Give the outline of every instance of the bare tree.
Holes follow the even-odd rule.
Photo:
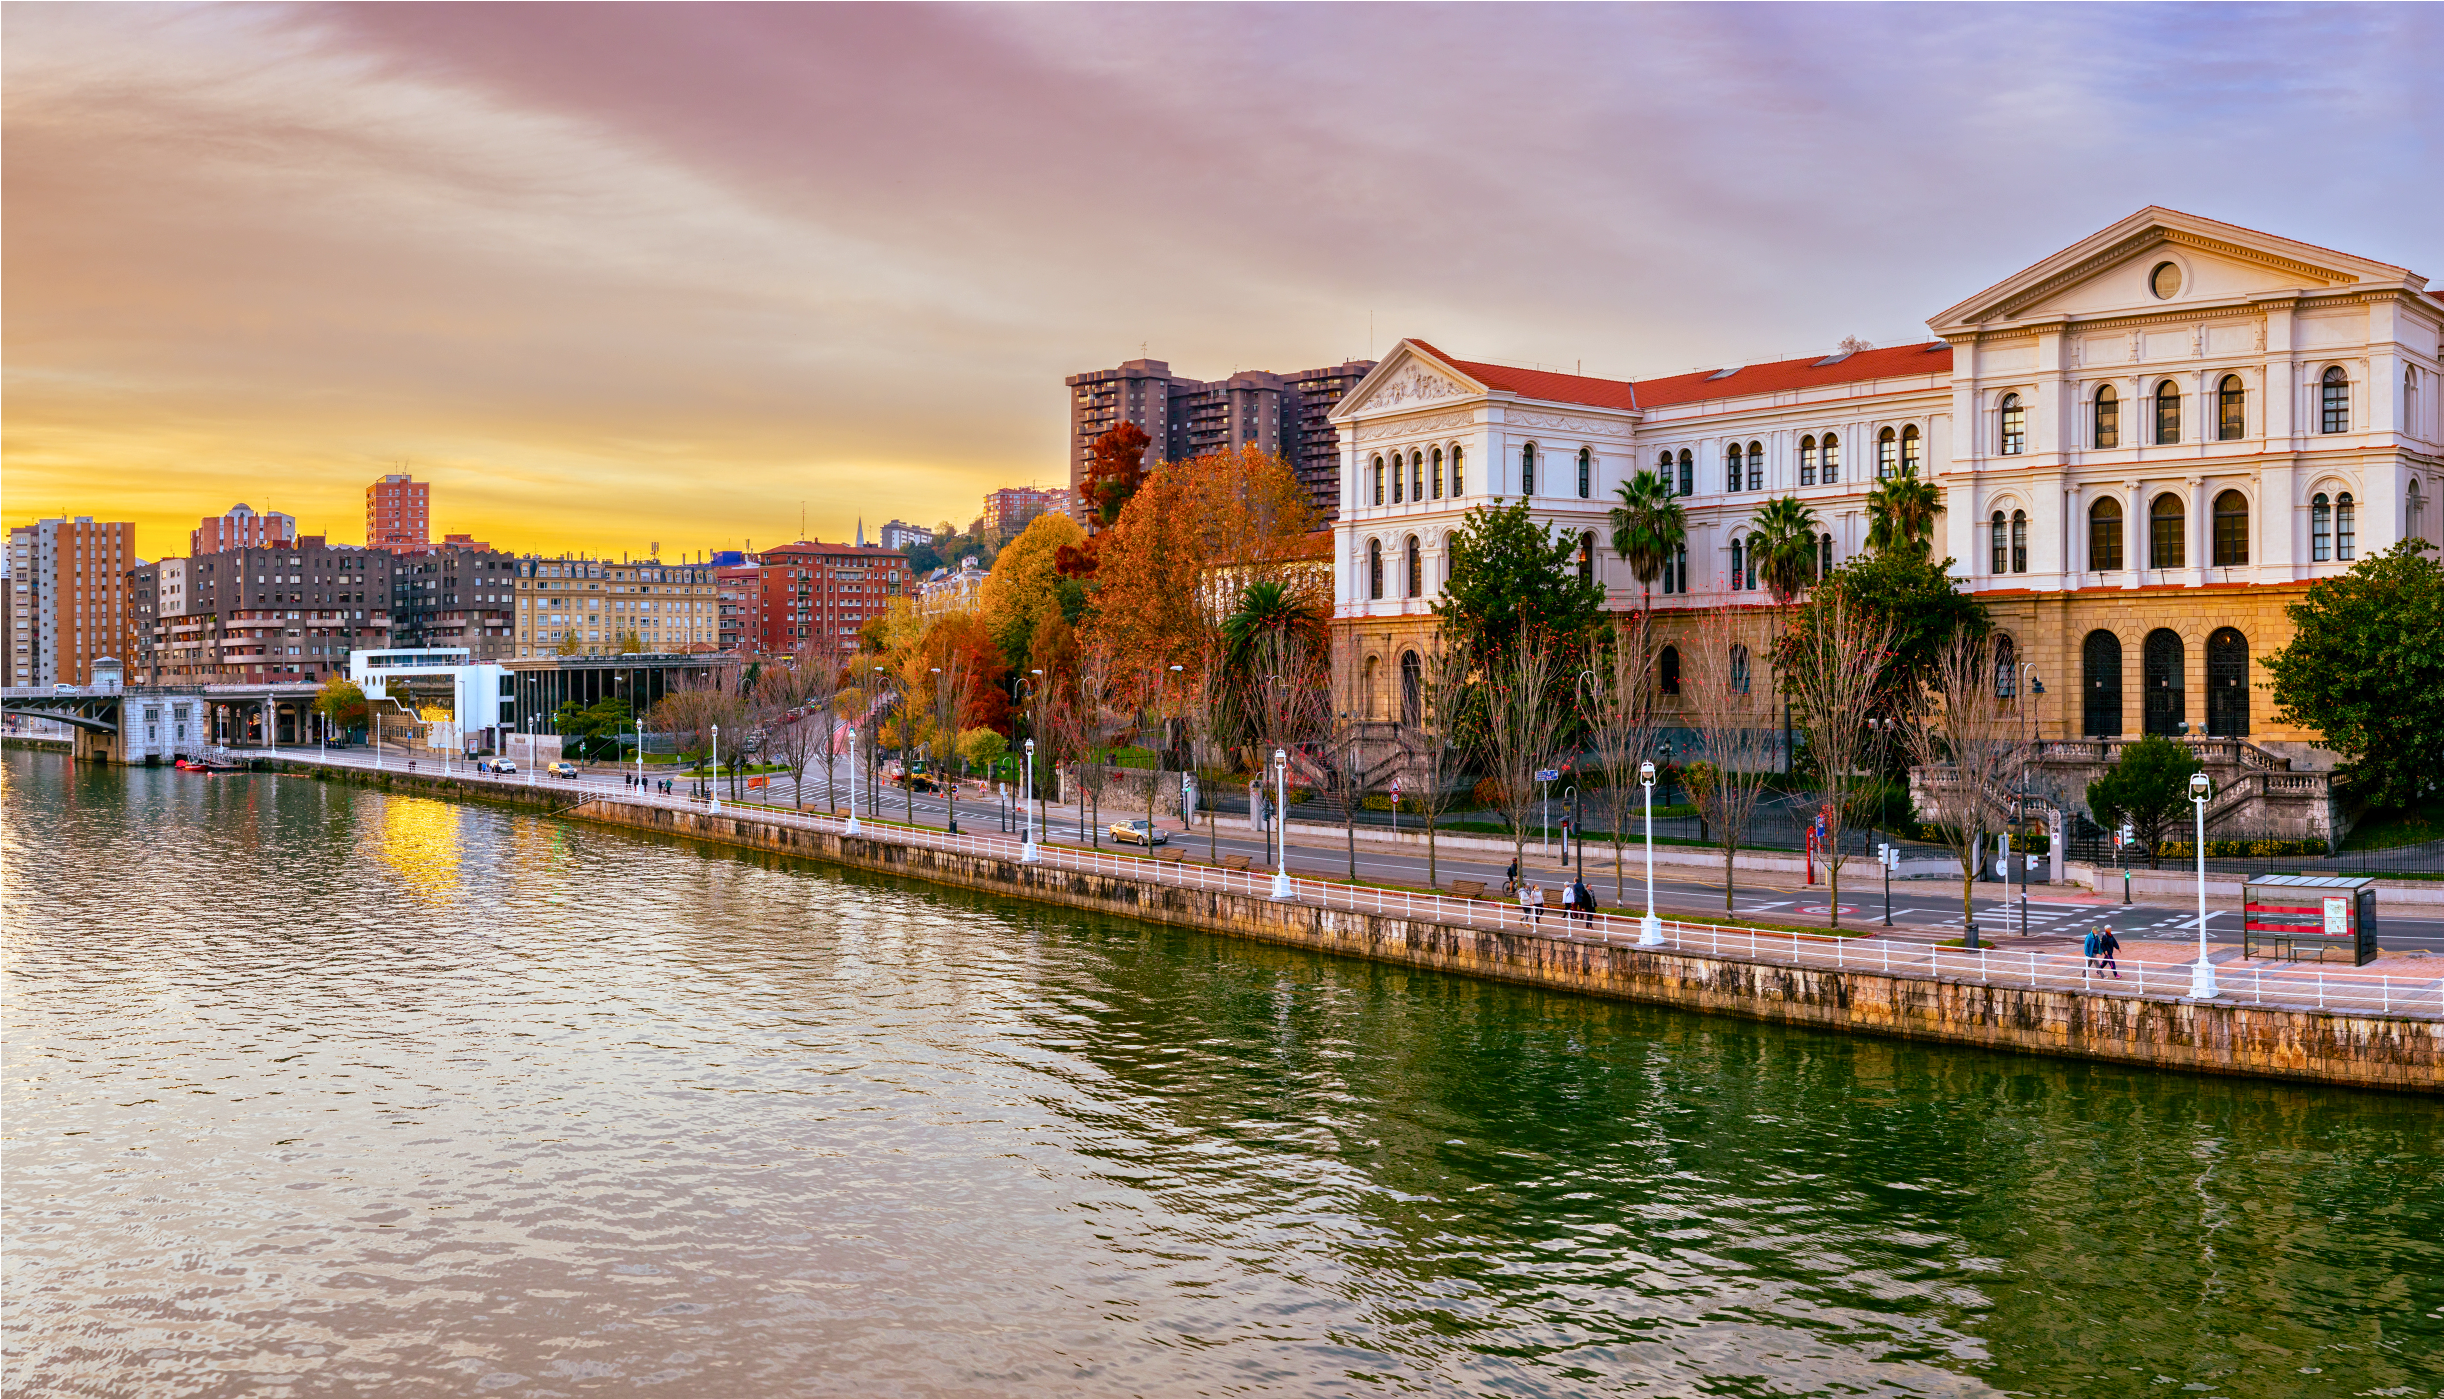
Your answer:
[[[1322,755],[1332,765],[1331,781],[1324,787],[1344,821],[1348,880],[1353,883],[1357,880],[1354,833],[1355,813],[1362,808],[1370,777],[1360,743],[1361,646],[1354,636],[1343,639],[1333,650],[1333,676],[1321,711]]]
[[[1817,589],[1803,606],[1797,625],[1786,632],[1778,651],[1778,666],[1788,698],[1795,703],[1822,790],[1827,841],[1822,853],[1828,876],[1830,927],[1839,927],[1841,873],[1847,858],[1844,838],[1855,803],[1849,781],[1867,755],[1869,739],[1867,721],[1878,705],[1883,677],[1892,660],[1893,626],[1849,601],[1844,589]]]
[[[1965,947],[1979,946],[1974,913],[1974,885],[1988,833],[2004,829],[2011,802],[2006,783],[2022,762],[2024,750],[2018,717],[2002,695],[1983,642],[1964,633],[1945,645],[1924,670],[1903,717],[1902,736],[1939,836],[1960,862]]]
[[[1439,625],[1418,651],[1420,662],[1414,718],[1409,718],[1406,675],[1401,676],[1403,724],[1401,730],[1403,773],[1415,790],[1418,807],[1425,820],[1429,886],[1438,886],[1436,823],[1450,801],[1449,785],[1461,763],[1460,738],[1471,695],[1465,652],[1447,643]]]
[[[670,735],[677,755],[689,760],[692,769],[700,767],[711,745],[714,726],[731,721],[728,716],[731,696],[713,679],[682,678],[652,709],[648,723],[654,730]]]
[[[1255,767],[1261,781],[1270,768],[1270,754],[1282,752],[1293,768],[1314,766],[1304,750],[1322,728],[1331,709],[1331,687],[1325,657],[1313,651],[1301,637],[1283,630],[1266,633],[1257,643],[1248,685],[1250,703],[1247,718],[1258,744]],[[1283,824],[1285,846],[1288,815],[1286,808],[1274,815]]]
[[[755,691],[758,724],[764,736],[764,754],[790,774],[794,805],[803,807],[803,773],[812,764],[821,741],[823,724],[807,714],[801,674],[794,666],[768,666]]]
[[[1654,743],[1654,657],[1648,612],[1642,611],[1613,627],[1610,636],[1590,639],[1579,695],[1582,717],[1605,780],[1605,800],[1610,816],[1615,857],[1616,905],[1625,899],[1624,829],[1637,766],[1646,759]]]
[[[1509,646],[1495,653],[1484,680],[1485,721],[1483,745],[1485,764],[1495,785],[1498,804],[1513,830],[1515,867],[1524,874],[1524,823],[1537,795],[1537,774],[1558,759],[1568,708],[1565,696],[1557,692],[1561,669],[1555,644],[1546,636],[1530,631],[1514,637]]]
[[[1683,692],[1704,758],[1685,767],[1683,781],[1691,799],[1722,837],[1726,914],[1735,910],[1735,856],[1749,828],[1776,757],[1774,688],[1754,674],[1760,664],[1730,608],[1698,612]]]
[[[963,647],[944,646],[930,670],[928,692],[939,752],[943,757],[942,772],[946,779],[941,783],[946,796],[946,829],[956,829],[956,778],[948,776],[951,762],[957,759],[958,725],[973,698],[974,676]],[[910,786],[912,804],[914,783],[911,777]]]
[[[1229,724],[1229,717],[1224,711],[1230,686],[1221,661],[1221,650],[1219,634],[1211,626],[1205,628],[1190,686],[1189,699],[1184,713],[1190,746],[1190,769],[1199,773],[1220,767],[1219,743]],[[1209,833],[1209,860],[1218,860],[1218,843],[1212,802],[1203,791],[1200,775],[1200,801]]]
[[[1057,679],[1040,669],[1031,670],[1025,682],[1024,712],[1027,718],[1028,734],[1037,747],[1028,776],[1037,805],[1036,829],[1048,832],[1046,817],[1048,805],[1044,770],[1057,771],[1068,740],[1067,708]],[[1027,761],[1022,747],[1022,763]]]
[[[1097,642],[1089,644],[1081,654],[1076,683],[1076,697],[1071,709],[1077,753],[1076,766],[1081,788],[1081,822],[1089,826],[1090,841],[1100,848],[1100,797],[1108,781],[1108,747],[1119,730],[1115,706],[1120,699],[1116,660],[1110,646]],[[1092,823],[1087,821],[1086,806],[1091,799],[1093,811]]]

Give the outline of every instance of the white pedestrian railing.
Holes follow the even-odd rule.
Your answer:
[[[1735,927],[1666,918],[1661,923],[1665,944],[1648,948],[1736,961],[1926,978],[1958,983],[2073,991],[2165,1002],[2185,1000],[2193,964],[2120,961],[2118,977],[2077,954],[1988,948],[1976,951],[1889,939]],[[1523,908],[1509,901],[1323,880],[1292,875],[1292,901],[1303,905],[1609,945],[1637,945],[1642,920],[1635,914]],[[2444,974],[2409,977],[2315,964],[2219,964],[2216,969],[2222,1003],[2444,1019]],[[1272,901],[1274,877],[1271,869],[1240,871],[1174,858],[1057,845],[1038,840],[1040,866]],[[716,810],[706,798],[636,789],[560,785],[574,798],[720,816],[845,836],[845,816],[724,799]],[[1019,862],[1022,842],[1019,835],[960,833],[907,825],[864,812],[858,838]],[[531,774],[476,774],[470,764],[455,764],[452,776],[491,785],[532,787]],[[332,757],[332,764],[371,769],[370,761]],[[292,750],[278,755],[295,760],[312,757]]]

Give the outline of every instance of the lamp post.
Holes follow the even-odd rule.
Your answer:
[[[1021,862],[1030,863],[1038,862],[1040,858],[1036,837],[1032,801],[1036,740],[1031,736],[1024,743],[1025,760],[1021,776],[1021,803],[1022,841]]]
[[[645,726],[641,717],[634,722],[637,735],[637,784],[641,791],[645,785],[644,744]]]
[[[1654,762],[1647,760],[1640,763],[1639,776],[1644,795],[1644,831],[1647,910],[1641,925],[1639,944],[1646,946],[1662,945],[1663,940],[1654,902],[1652,824],[1653,792],[1657,774]]]
[[[1276,799],[1275,804],[1276,844],[1275,873],[1270,898],[1286,901],[1294,896],[1286,865],[1286,783],[1287,759],[1285,749],[1277,748],[1274,757],[1276,772]]]
[[[2033,722],[2030,706],[2015,695],[2014,703],[2021,713],[2023,732],[2022,767],[2019,797],[2015,805],[2015,823],[2025,822],[2029,797],[2028,764],[2033,748],[2034,735],[2030,727]],[[2034,861],[2032,852],[2024,848],[2018,854],[2020,894],[2020,936],[2028,936],[2028,871]],[[2033,662],[2021,666],[2025,679],[2025,693],[2029,696],[2042,696],[2044,689]]]
[[[844,832],[851,837],[860,834],[862,829],[857,813],[857,793],[856,778],[858,774],[857,729],[852,724],[848,735],[850,776],[849,793],[849,815]]]
[[[1169,709],[1171,676],[1184,676],[1184,665],[1176,663],[1169,665],[1162,679],[1162,716],[1166,722],[1164,736],[1166,752],[1172,749],[1172,732],[1168,726],[1171,716]],[[1190,830],[1189,795],[1193,782],[1193,774],[1183,767],[1182,773],[1180,809],[1184,835]],[[1155,773],[1159,776],[1162,760],[1158,758]]]
[[[2204,810],[2211,792],[2211,784],[2203,771],[2193,773],[2188,784],[2195,813],[2194,849],[2196,853],[2198,916],[2198,959],[2194,968],[2189,996],[2194,999],[2211,999],[2217,996],[2218,990],[2208,951],[2206,893],[2206,860],[2204,830]]]
[[[717,811],[721,809],[719,794],[719,727],[717,723],[710,725],[712,769],[711,782],[709,789],[709,810]]]

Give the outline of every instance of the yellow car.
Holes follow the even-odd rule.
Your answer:
[[[550,775],[560,778],[575,779],[579,774],[574,766],[566,762],[554,762],[549,764],[546,770]]]
[[[1137,843],[1149,846],[1159,846],[1167,843],[1167,833],[1154,827],[1152,822],[1140,819],[1112,823],[1108,828],[1108,835],[1116,842]]]

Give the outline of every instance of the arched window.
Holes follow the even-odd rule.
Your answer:
[[[1730,547],[1731,552],[1730,587],[1734,590],[1741,590],[1744,564],[1744,541],[1736,536],[1731,540]]]
[[[1395,453],[1392,458],[1391,465],[1392,491],[1392,503],[1403,503],[1404,497],[1406,472],[1404,463],[1399,454]]]
[[[1811,486],[1816,484],[1818,469],[1818,449],[1817,440],[1813,435],[1803,436],[1799,445],[1800,481],[1801,486]]]
[[[1671,452],[1666,450],[1660,456],[1656,472],[1664,491],[1667,495],[1675,493],[1675,483],[1674,460]]]
[[[2247,497],[2239,490],[2227,490],[2218,494],[2213,502],[2211,559],[2214,566],[2240,566],[2248,563],[2249,506]]]
[[[2122,731],[2122,650],[2119,637],[2111,631],[2099,629],[2088,634],[2082,648],[2083,676],[2083,730],[2088,736],[2101,737],[2118,736]]]
[[[1369,655],[1364,660],[1362,693],[1366,716],[1370,719],[1375,717],[1377,706],[1377,691],[1379,683],[1380,657]]]
[[[2244,384],[2238,375],[2226,375],[2219,382],[2217,393],[2217,439],[2224,441],[2239,440],[2244,437],[2246,428],[2246,398]]]
[[[2097,449],[2118,448],[2120,433],[2119,401],[2116,390],[2109,385],[2099,387],[2095,398],[2093,444]]]
[[[2328,496],[2320,492],[2313,496],[2311,504],[2312,528],[2312,562],[2328,562],[2331,558],[2332,530],[2332,507]]]
[[[2172,735],[2185,716],[2184,648],[2180,637],[2172,630],[2159,628],[2149,633],[2143,645],[2144,733]]]
[[[1417,651],[1404,651],[1400,661],[1401,705],[1401,722],[1412,726],[1419,722],[1422,706],[1422,663]]]
[[[2088,568],[2095,571],[2117,571],[2123,567],[2124,518],[2120,502],[2112,497],[2103,497],[2093,503],[2089,511]]]
[[[1531,443],[1523,446],[1521,452],[1521,495],[1526,496],[1534,496],[1535,490],[1536,447]]]
[[[1379,506],[1385,505],[1385,469],[1383,458],[1378,455],[1372,460],[1372,505]]]
[[[1822,484],[1834,484],[1838,481],[1840,464],[1839,441],[1837,435],[1829,433],[1824,435],[1820,444],[1821,456],[1820,480]]]
[[[1421,596],[1426,590],[1426,571],[1425,554],[1417,548],[1417,536],[1412,534],[1401,550],[1404,557],[1404,572],[1408,575],[1409,597]]]
[[[2404,516],[2406,524],[2406,537],[2425,538],[2424,512],[2425,500],[2414,478],[2406,487]]]
[[[2185,563],[2185,512],[2179,495],[2168,492],[2156,497],[2150,507],[2149,530],[2149,567],[2158,570],[2183,567]]]
[[[1899,466],[1898,437],[1894,429],[1887,427],[1880,431],[1877,441],[1877,480],[1887,480],[1894,476]]]
[[[1658,669],[1659,687],[1662,694],[1679,695],[1681,687],[1681,660],[1676,646],[1666,645],[1658,655]]]
[[[1747,485],[1750,490],[1762,489],[1764,484],[1763,474],[1764,450],[1761,442],[1751,441],[1748,445],[1748,470]]]
[[[2418,372],[2415,367],[2405,368],[2403,380],[2403,427],[2406,434],[2416,437],[2423,437],[2423,425],[2419,412],[2420,389]]]
[[[1581,582],[1590,582],[1594,581],[1595,547],[1596,536],[1593,531],[1586,531],[1581,534],[1578,561],[1578,571]]]
[[[1990,572],[1997,575],[2008,572],[2007,516],[2002,510],[1995,510],[1990,517]]]
[[[1411,479],[1411,493],[1410,497],[1413,502],[1421,502],[1426,499],[1424,473],[1425,465],[1423,451],[1413,451],[1410,457]]]
[[[1758,587],[1758,578],[1761,565],[1761,560],[1752,535],[1747,552],[1743,588],[1747,590],[1753,590]]]
[[[2181,439],[2181,395],[2174,381],[2167,379],[2160,382],[2155,392],[2155,442],[2160,445],[2177,444]]]
[[[2349,424],[2349,382],[2345,371],[2339,366],[2332,366],[2323,373],[2321,385],[2321,431],[2328,434],[2347,432]]]
[[[1577,458],[1577,496],[1583,499],[1590,497],[1593,483],[1592,472],[1593,457],[1591,449],[1581,448]]]
[[[2027,518],[2024,511],[2014,510],[2011,517],[2011,545],[2012,573],[2025,573],[2028,568],[2028,541]]]
[[[1726,451],[1726,492],[1737,492],[1741,490],[1744,477],[1744,448],[1736,442],[1729,445]]]
[[[2015,643],[2009,634],[1997,636],[1994,654],[1994,692],[1997,698],[2013,698],[2016,694],[2017,665]]]
[[[1463,469],[1464,448],[1454,446],[1451,451],[1450,474],[1450,493],[1454,498],[1464,494]]]
[[[1430,480],[1431,498],[1440,500],[1444,494],[1444,451],[1438,446],[1431,452]]]
[[[2026,445],[2025,408],[2018,394],[2004,394],[2000,404],[1999,453],[2003,455],[2023,454]]]
[[[1384,572],[1381,541],[1369,539],[1367,548],[1368,594],[1370,600],[1381,600],[1384,595]]]
[[[2355,505],[2352,493],[2344,492],[2337,497],[2335,519],[2336,560],[2345,562],[2355,560]]]
[[[1916,475],[1922,467],[1922,437],[1920,429],[1915,424],[1903,426],[1901,437],[1901,468],[1904,475]]]
[[[1739,644],[1733,644],[1730,655],[1730,688],[1733,694],[1748,694],[1751,687],[1751,659],[1747,646]]]
[[[1834,540],[1832,534],[1828,532],[1820,537],[1818,577],[1822,578],[1830,575],[1834,567]]]
[[[2250,730],[2248,671],[2248,645],[2244,636],[2237,630],[2226,626],[2213,632],[2206,642],[2207,731],[2210,736],[2246,736]]]
[[[1677,494],[1686,496],[1694,494],[1694,462],[1693,453],[1686,448],[1679,453],[1678,464],[1678,481]]]

